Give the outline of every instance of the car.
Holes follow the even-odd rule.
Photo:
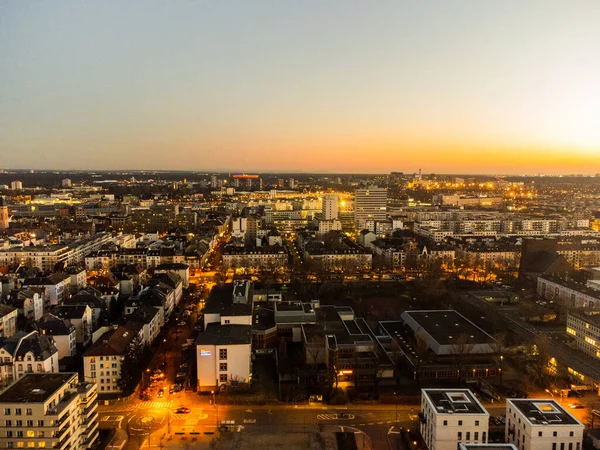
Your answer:
[[[162,398],[164,394],[164,389],[161,388],[158,392],[157,394],[157,398]]]
[[[576,403],[571,403],[570,405],[569,403],[569,408],[574,409],[581,409],[585,408],[585,405],[583,405]]]
[[[173,394],[174,392],[174,388],[172,385],[169,389],[169,394]]]
[[[182,389],[182,385],[180,384],[176,384],[173,389],[174,389],[174,393],[175,391],[176,393],[181,391]]]
[[[152,398],[150,394],[145,394],[141,399],[144,401],[148,401]]]
[[[191,410],[189,408],[185,407],[181,407],[174,411],[178,414],[186,414],[190,413]]]
[[[181,364],[180,364],[179,368],[182,369],[186,369],[188,368],[188,364],[189,363],[185,362]]]

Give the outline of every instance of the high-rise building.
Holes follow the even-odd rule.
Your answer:
[[[68,188],[72,187],[72,183],[71,179],[65,178],[67,179],[63,179],[61,183],[62,187],[64,187]]]
[[[5,429],[0,435],[0,448],[49,448],[76,450],[91,449],[98,437],[97,388],[96,383],[84,382],[79,384],[77,373],[44,373],[42,374],[28,374],[13,383],[0,394],[0,422]]]
[[[9,219],[8,206],[4,197],[0,197],[0,230],[3,230],[8,229],[9,225]]]
[[[12,181],[11,184],[11,189],[14,190],[21,190],[23,189],[22,182],[20,181]]]
[[[364,228],[367,220],[381,221],[386,219],[387,205],[387,190],[384,188],[369,188],[365,189],[357,189],[355,192],[355,199],[354,203],[355,209],[355,221],[357,228],[361,229]]]
[[[216,174],[212,175],[211,174],[211,178],[210,185],[211,183],[211,188],[216,189],[218,184],[218,178]]]
[[[323,197],[322,204],[322,210],[323,220],[333,220],[338,219],[338,196],[335,194],[327,194]]]

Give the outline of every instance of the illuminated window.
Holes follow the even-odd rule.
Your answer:
[[[589,323],[584,324],[587,326],[585,327],[589,329],[590,327]]]
[[[590,344],[595,346],[596,345],[596,341],[594,339],[587,337],[585,337],[585,341]]]
[[[567,327],[567,333],[571,334],[575,336],[576,334],[576,330],[575,330],[571,328]]]

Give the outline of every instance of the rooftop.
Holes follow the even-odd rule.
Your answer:
[[[518,450],[516,446],[511,443],[489,444],[467,444],[459,443],[459,450]]]
[[[76,373],[40,373],[38,374],[27,374],[0,393],[0,403],[43,403],[49,398],[66,383],[73,379],[76,383],[78,380]]]
[[[422,394],[429,399],[438,414],[477,414],[490,415],[477,399],[473,395],[469,389],[422,389]]]
[[[251,344],[251,331],[252,327],[249,325],[223,325],[216,323],[210,323],[202,334],[200,332],[196,341],[196,345],[236,345]]]
[[[511,406],[518,410],[531,424],[540,426],[545,425],[579,425],[584,426],[579,421],[564,409],[559,403],[552,399],[507,399],[507,405],[510,409]]]
[[[441,345],[452,345],[456,343],[456,338],[465,334],[470,337],[469,344],[492,344],[496,342],[492,337],[456,311],[454,310],[424,310],[422,311],[405,311],[402,316],[408,315]]]

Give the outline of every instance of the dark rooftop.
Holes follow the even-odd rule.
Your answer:
[[[517,409],[521,414],[525,416],[528,421],[534,425],[575,425],[580,424],[583,428],[583,425],[569,413],[558,403],[552,399],[507,399],[507,405],[510,409],[511,405]]]
[[[74,377],[74,381],[78,382],[77,373],[40,373],[36,374],[27,374],[0,393],[0,403],[40,403],[44,402],[54,394],[62,386]]]
[[[219,314],[223,316],[237,316],[252,315],[252,305],[243,303],[233,303],[233,284],[229,283],[221,287],[215,286],[211,291],[206,302],[204,313],[207,314]]]
[[[451,345],[456,343],[456,338],[465,334],[470,336],[470,344],[492,344],[495,342],[493,338],[463,316],[454,310],[426,310],[422,311],[405,311],[403,315],[408,315],[414,319],[419,325],[441,345]]]
[[[195,345],[222,345],[251,344],[251,325],[223,325],[216,323],[212,323],[207,326],[205,331],[199,334]]]

